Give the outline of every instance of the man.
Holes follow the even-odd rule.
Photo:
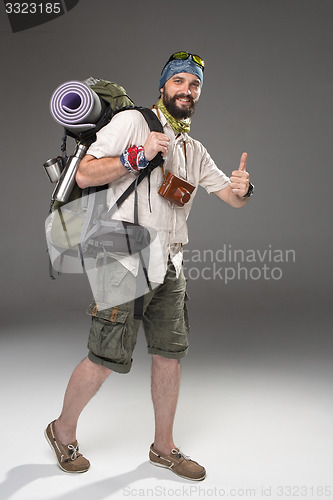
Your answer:
[[[205,468],[183,454],[175,445],[173,438],[173,426],[180,384],[180,359],[186,354],[188,347],[187,335],[188,331],[185,279],[182,270],[182,245],[188,242],[186,222],[198,185],[202,185],[209,193],[214,193],[222,200],[234,207],[244,207],[253,191],[246,168],[247,153],[243,153],[238,170],[233,171],[230,179],[217,167],[203,146],[189,136],[190,120],[199,99],[203,82],[204,62],[199,56],[185,52],[177,52],[170,57],[162,71],[159,83],[160,98],[154,109],[163,126],[163,133],[151,132],[140,113],[134,110],[124,111],[118,114],[98,133],[96,141],[80,164],[76,179],[80,188],[108,184],[116,199],[159,151],[165,159],[163,169],[157,168],[151,173],[149,195],[146,182],[142,182],[138,188],[139,196],[139,222],[143,225],[157,230],[162,249],[160,265],[149,268],[149,278],[159,285],[144,296],[144,311],[142,321],[147,341],[148,351],[152,356],[152,396],[155,418],[155,436],[148,455],[154,465],[168,468],[181,477],[193,480],[203,480],[206,475]],[[88,343],[89,354],[74,371],[68,384],[60,417],[47,427],[46,436],[57,457],[59,466],[66,472],[86,472],[90,466],[89,461],[79,453],[76,437],[76,428],[80,413],[112,371],[127,373],[131,367],[133,350],[140,321],[134,318],[133,300],[114,308],[102,309],[97,302],[91,305],[92,324]],[[195,189],[189,202],[180,207],[165,199],[158,192],[166,169],[194,185]],[[119,209],[114,218],[131,221],[133,212],[133,195]],[[120,280],[137,275],[135,256],[130,256]]]

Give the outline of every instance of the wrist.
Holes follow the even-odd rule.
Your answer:
[[[249,186],[248,190],[246,194],[241,197],[243,198],[247,198],[251,197],[254,193],[254,185],[250,182],[249,181]]]
[[[143,146],[139,146],[138,148],[137,157],[137,166],[139,170],[141,170],[145,168],[149,165],[149,162],[146,157],[145,154]]]
[[[147,167],[149,163],[145,156],[143,146],[132,146],[125,150],[120,157],[120,161],[129,172],[138,172]]]

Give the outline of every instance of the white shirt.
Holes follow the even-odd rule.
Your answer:
[[[182,264],[182,246],[188,242],[187,220],[198,186],[203,186],[208,193],[226,188],[230,183],[229,179],[216,165],[202,144],[185,133],[176,135],[163,114],[159,113],[164,132],[170,139],[169,150],[164,162],[164,169],[169,170],[178,176],[195,185],[190,201],[180,208],[157,193],[163,179],[163,173],[160,167],[156,168],[151,174],[150,183],[150,206],[148,194],[148,182],[146,178],[138,187],[139,210],[139,223],[147,228],[151,228],[157,231],[157,236],[151,246],[149,268],[148,272],[150,280],[156,283],[162,283],[167,269],[167,261],[170,256],[178,275]],[[148,125],[141,113],[135,110],[126,110],[115,115],[111,121],[97,133],[97,140],[92,144],[87,153],[97,158],[120,156],[124,150],[134,145],[144,145],[150,132]],[[138,175],[130,173],[110,183],[107,198],[109,208],[113,204]],[[112,218],[133,222],[134,206],[134,194],[131,194],[114,214]],[[121,260],[125,267],[136,275],[138,267],[138,259],[134,256],[129,256]]]

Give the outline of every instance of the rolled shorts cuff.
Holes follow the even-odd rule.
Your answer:
[[[166,358],[171,359],[179,359],[184,358],[188,351],[188,348],[187,348],[183,351],[177,352],[173,352],[165,351],[154,348],[152,348],[148,347],[148,353],[153,355],[154,354],[159,355]]]
[[[96,364],[107,367],[107,368],[118,373],[125,374],[130,372],[132,366],[132,362],[127,364],[116,363],[106,358],[104,358],[97,356],[91,351],[89,351],[88,356],[89,360]]]

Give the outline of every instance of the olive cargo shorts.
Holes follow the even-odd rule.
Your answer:
[[[167,358],[179,359],[186,355],[188,348],[188,337],[189,327],[186,303],[187,298],[186,289],[186,282],[182,269],[177,279],[173,265],[169,263],[168,269],[163,283],[158,286],[144,296],[144,312],[142,321],[148,348],[148,353],[160,355]],[[88,343],[89,352],[88,357],[92,362],[105,366],[114,371],[121,373],[129,373],[132,363],[132,355],[137,339],[137,333],[142,320],[134,319],[134,299],[123,304],[106,309],[98,310],[95,302],[91,303],[87,311],[92,317]]]

